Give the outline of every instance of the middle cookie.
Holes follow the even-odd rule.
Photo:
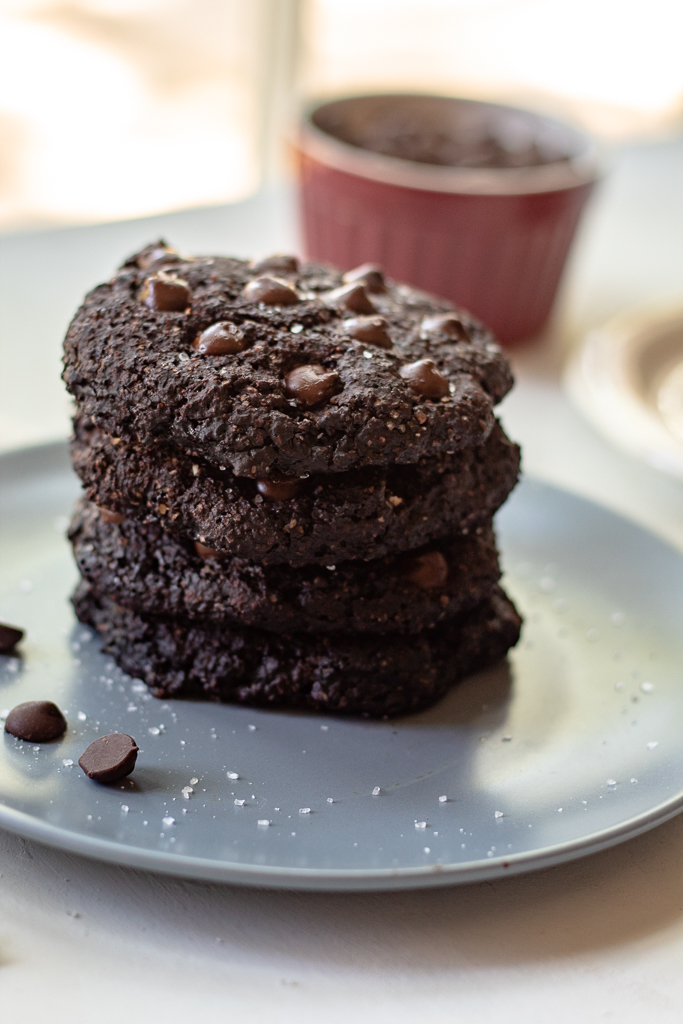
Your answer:
[[[445,541],[414,551],[364,562],[345,562],[329,569],[314,565],[294,569],[285,565],[264,566],[239,557],[202,558],[193,542],[163,531],[159,525],[130,518],[119,523],[83,499],[76,510],[69,532],[80,572],[98,593],[139,612],[217,624],[237,623],[274,632],[309,632],[416,633],[470,610],[490,595],[500,576],[494,536],[490,523],[465,537]]]

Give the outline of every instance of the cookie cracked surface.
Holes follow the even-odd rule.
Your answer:
[[[131,258],[110,281],[91,291],[74,318],[66,336],[64,380],[83,413],[113,437],[148,446],[162,436],[182,452],[195,453],[211,465],[229,467],[236,475],[257,478],[278,474],[336,473],[362,467],[414,463],[424,456],[456,451],[483,443],[494,426],[493,409],[513,384],[507,362],[490,333],[469,315],[412,288],[387,282],[382,291],[370,291],[363,282],[345,285],[343,275],[320,265],[292,263],[278,278],[265,276],[246,261],[221,257],[180,258],[160,242]],[[385,318],[381,345],[357,339],[346,325],[361,313]],[[317,393],[287,386],[308,367],[326,382]],[[199,339],[217,324],[235,351],[213,351]],[[421,392],[405,368],[431,359],[430,386]]]

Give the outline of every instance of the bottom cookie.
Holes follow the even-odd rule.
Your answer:
[[[457,681],[500,660],[519,638],[521,620],[510,600],[498,586],[490,597],[468,613],[415,636],[383,636],[275,634],[256,629],[200,625],[136,613],[94,593],[88,583],[82,582],[72,598],[79,619],[102,633],[103,649],[129,674],[143,679],[157,697],[183,697],[282,708],[296,708],[384,718],[421,710],[436,701]]]

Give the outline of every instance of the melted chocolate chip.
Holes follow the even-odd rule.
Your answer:
[[[79,765],[88,777],[95,781],[105,783],[113,782],[130,774],[135,766],[139,749],[134,740],[130,736],[120,733],[113,733],[99,738],[89,745],[79,759]]]
[[[276,274],[297,274],[299,269],[299,262],[297,258],[291,255],[275,254],[256,261],[252,261],[249,266],[252,271],[258,274],[262,274],[272,272]]]
[[[273,501],[281,501],[290,500],[296,496],[299,491],[302,483],[298,477],[284,476],[258,479],[256,483],[259,493],[268,500]]]
[[[378,312],[369,297],[364,285],[351,283],[327,293],[323,296],[328,305],[339,306],[360,314],[372,314]]]
[[[372,263],[365,263],[344,273],[342,279],[346,283],[359,283],[364,284],[368,292],[375,293],[381,293],[386,292],[386,284],[383,272],[379,265]]]
[[[404,572],[404,578],[411,583],[422,589],[432,589],[444,587],[448,578],[448,564],[442,553],[437,551],[429,551],[412,557],[407,561]]]
[[[105,522],[111,524],[119,525],[124,522],[125,517],[122,513],[110,510],[102,506],[98,506],[99,516]]]
[[[180,259],[179,252],[161,240],[148,246],[137,255],[135,262],[139,268],[146,270],[153,264],[160,266],[166,263],[177,263]]]
[[[366,344],[371,344],[389,350],[392,346],[392,340],[389,333],[386,318],[379,316],[367,316],[354,318],[344,321],[343,326],[346,333],[353,338]]]
[[[0,624],[0,653],[8,653],[12,651],[16,645],[24,637],[24,631],[20,629],[4,624]]]
[[[5,731],[19,739],[34,743],[40,743],[49,742],[62,736],[67,728],[67,723],[60,709],[53,703],[49,701],[29,701],[18,705],[11,710],[5,722]]]
[[[228,321],[222,321],[214,324],[199,334],[192,343],[192,348],[200,354],[233,354],[241,351],[246,347],[246,343],[243,331],[236,325]]]
[[[300,404],[306,407],[311,407],[329,399],[338,390],[339,376],[336,371],[327,371],[323,366],[316,364],[308,364],[297,367],[288,373],[285,379],[285,392],[288,397],[296,399]]]
[[[246,285],[243,290],[243,296],[252,302],[283,306],[290,305],[300,302],[299,296],[296,291],[287,281],[271,276],[266,275],[257,278]]]
[[[196,540],[194,544],[197,555],[204,560],[217,559],[221,557],[221,553],[215,549],[207,546]]]
[[[140,299],[144,304],[157,311],[170,312],[183,312],[191,303],[192,294],[189,285],[181,279],[162,270],[147,279],[140,293]]]
[[[399,374],[406,381],[413,392],[421,397],[436,399],[447,396],[449,392],[449,381],[436,370],[433,360],[429,359],[423,359],[400,367]]]
[[[428,336],[434,334],[444,334],[449,337],[458,340],[469,341],[470,338],[466,328],[460,317],[455,313],[447,313],[429,317],[423,319],[421,326],[421,332],[423,336]]]

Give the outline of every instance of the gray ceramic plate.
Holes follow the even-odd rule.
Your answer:
[[[158,701],[101,655],[90,632],[75,623],[67,597],[76,576],[62,532],[77,488],[63,446],[51,446],[2,458],[2,498],[0,618],[26,628],[21,658],[0,658],[0,710],[32,698],[52,698],[66,711],[71,728],[62,743],[33,747],[4,734],[0,742],[0,825],[24,835],[104,860],[193,877],[271,886],[326,889],[377,889],[472,881],[538,868],[590,853],[644,831],[678,812],[683,805],[683,629],[683,559],[672,549],[628,522],[573,496],[534,482],[523,482],[497,519],[509,589],[526,617],[523,639],[507,665],[464,682],[430,712],[391,722],[356,721],[195,703]],[[96,735],[117,730],[133,734],[142,749],[134,777],[111,789],[91,783],[73,762]]]

